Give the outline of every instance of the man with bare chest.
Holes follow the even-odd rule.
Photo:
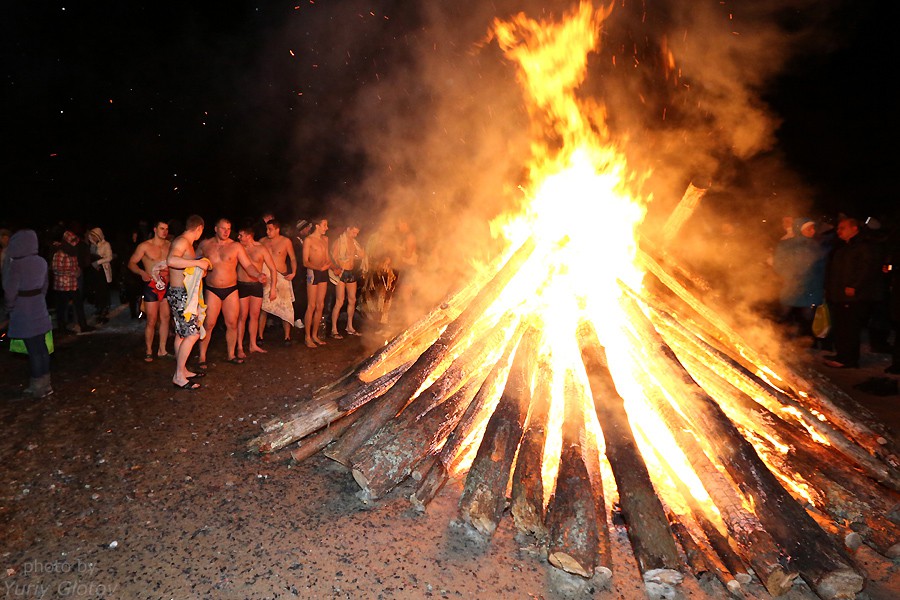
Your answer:
[[[238,328],[236,356],[241,359],[246,357],[243,347],[244,332],[249,328],[249,352],[267,352],[257,344],[258,325],[264,296],[264,286],[251,276],[243,266],[238,265],[238,278],[237,282],[240,310],[238,321]],[[256,269],[261,272],[265,263],[271,273],[277,272],[276,266],[270,252],[261,243],[256,241],[252,225],[247,225],[239,230],[238,239]],[[273,301],[277,298],[276,286],[272,285],[269,289],[268,300]]]
[[[314,230],[304,241],[303,250],[303,264],[307,271],[306,279],[307,287],[308,306],[304,320],[306,346],[312,348],[326,344],[319,337],[319,328],[324,308],[324,302],[329,279],[328,270],[331,265],[328,240],[325,234],[328,229],[327,219],[312,219]]]
[[[165,264],[171,245],[167,238],[168,234],[168,223],[158,220],[153,229],[154,237],[139,244],[128,262],[128,270],[140,276],[143,282],[142,295],[146,323],[144,332],[145,344],[145,362],[153,362],[153,339],[157,324],[159,325],[158,357],[167,356],[166,347],[171,316],[169,306],[165,296],[168,285],[168,268]]]
[[[268,313],[281,318],[284,332],[284,339],[283,344],[288,347],[291,343],[291,331],[293,324],[293,314],[292,303],[294,299],[291,283],[297,272],[297,260],[291,240],[280,233],[280,223],[274,219],[269,219],[266,224],[266,238],[259,241],[272,255],[277,271],[272,275],[271,286],[276,289],[277,300],[273,303],[264,302],[259,320],[259,334],[261,340],[264,333]]]
[[[236,356],[237,328],[240,306],[238,292],[238,263],[245,269],[250,278],[260,283],[265,282],[266,278],[253,264],[243,246],[230,238],[231,230],[231,221],[223,218],[216,222],[214,237],[203,241],[198,248],[199,254],[210,261],[212,266],[206,278],[205,293],[207,308],[205,324],[207,334],[200,344],[198,365],[202,369],[206,367],[207,359],[207,351],[219,314],[223,316],[226,328],[227,361],[236,364],[244,363],[243,359]]]

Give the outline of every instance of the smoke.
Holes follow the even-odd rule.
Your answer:
[[[413,15],[402,2],[379,2],[343,1],[326,12],[303,6],[303,19],[286,31],[284,41],[296,49],[299,124],[294,145],[296,160],[293,175],[306,198],[316,197],[317,183],[340,180],[338,195],[305,200],[303,210],[328,211],[334,225],[351,214],[364,224],[361,239],[376,234],[386,248],[397,238],[396,221],[407,220],[417,240],[419,262],[405,282],[420,311],[469,276],[473,265],[497,251],[486,227],[491,218],[518,205],[529,150],[528,117],[513,67],[494,44],[484,44],[493,18],[507,18],[521,10],[534,19],[557,17],[576,3],[498,2],[483,3],[427,2]],[[710,189],[704,202],[678,243],[683,254],[700,265],[722,255],[721,225],[726,222],[740,231],[740,244],[729,243],[733,259],[726,269],[729,282],[758,281],[760,267],[778,231],[780,215],[803,213],[811,208],[810,190],[783,165],[775,142],[779,121],[767,104],[765,93],[797,54],[826,51],[840,42],[828,26],[835,7],[807,0],[729,4],[716,1],[648,3],[619,0],[603,26],[601,48],[591,60],[589,76],[580,93],[606,105],[611,135],[637,172],[652,173],[645,186],[654,199],[646,228],[652,232],[672,210],[689,183]]]

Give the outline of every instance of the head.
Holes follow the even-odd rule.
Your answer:
[[[190,215],[185,222],[185,226],[184,235],[194,240],[199,239],[202,235],[205,223],[202,217],[198,215]]]
[[[313,232],[320,235],[324,235],[328,230],[328,223],[327,219],[323,218],[315,218],[311,220],[313,228]]]
[[[216,223],[214,228],[216,239],[220,241],[224,241],[230,238],[232,225],[229,219],[224,218],[220,218]]]
[[[15,232],[9,239],[8,252],[11,258],[22,258],[26,256],[38,255],[38,239],[35,230],[26,229]]]
[[[168,238],[169,230],[169,226],[167,222],[163,221],[157,221],[153,228],[153,234],[155,239],[161,240],[165,240]]]
[[[255,236],[252,225],[244,225],[239,229],[238,234],[238,241],[245,247],[251,246],[255,241]]]
[[[304,219],[301,219],[296,222],[295,227],[296,234],[298,237],[305,238],[309,234],[312,229],[312,224],[308,221]]]
[[[91,229],[88,233],[88,240],[94,245],[98,244],[104,240],[104,236],[102,230],[98,227]]]
[[[8,246],[10,239],[11,232],[7,229],[0,229],[0,247],[4,248]]]
[[[360,227],[356,224],[351,224],[345,229],[347,236],[351,239],[355,239],[358,235],[360,231]]]
[[[814,221],[810,220],[804,220],[800,226],[799,231],[802,236],[808,238],[813,238],[816,233],[816,225]]]
[[[836,231],[839,238],[844,241],[847,242],[859,233],[859,224],[857,220],[853,218],[846,217],[841,219],[838,223]]]
[[[277,220],[272,218],[266,222],[266,234],[267,238],[271,239],[276,237],[280,235],[281,223]]]
[[[72,232],[68,230],[63,233],[63,241],[67,244],[74,246],[74,245],[78,244],[79,240],[78,236]]]

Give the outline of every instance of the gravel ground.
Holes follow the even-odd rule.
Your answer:
[[[142,323],[121,314],[95,333],[59,340],[53,360],[55,394],[41,401],[21,398],[27,364],[19,357],[0,351],[0,418],[3,434],[0,438],[0,555],[4,569],[2,595],[19,598],[588,598],[625,600],[646,597],[623,531],[614,532],[614,575],[611,583],[586,582],[560,575],[528,540],[516,539],[510,520],[505,518],[490,545],[483,545],[452,524],[461,483],[453,480],[421,516],[412,511],[406,498],[412,490],[404,485],[373,506],[356,498],[357,486],[345,468],[318,455],[298,466],[283,452],[268,460],[244,453],[245,442],[259,432],[259,422],[287,412],[372,350],[373,336],[332,341],[321,349],[271,347],[268,354],[251,356],[243,366],[226,363],[221,332],[210,349],[210,368],[201,392],[176,391],[170,383],[174,364],[169,358],[143,363]],[[900,598],[900,578],[893,563],[863,547],[856,557],[869,574],[869,584],[859,599]],[[888,359],[869,355],[860,371],[835,373],[835,381],[850,391],[855,383],[880,373]],[[853,393],[898,430],[897,398]],[[727,595],[722,587],[686,578],[676,595],[687,598],[721,598]],[[798,599],[814,597],[802,583],[786,596]],[[746,597],[769,597],[756,585],[745,588]]]

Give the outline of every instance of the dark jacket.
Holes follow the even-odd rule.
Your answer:
[[[817,239],[803,236],[799,231],[799,226],[807,220],[801,219],[799,224],[795,224],[796,233],[794,237],[779,241],[776,247],[773,260],[773,268],[782,280],[781,299],[782,304],[787,307],[808,307],[821,305],[824,298],[825,270],[828,254],[828,248]]]
[[[10,338],[29,338],[46,333],[52,326],[45,299],[48,287],[48,268],[46,260],[38,255],[38,239],[34,230],[21,230],[12,235],[8,248],[9,261],[5,267],[3,275],[5,298],[10,315],[8,334]]]
[[[881,287],[880,283],[882,262],[876,247],[860,233],[846,242],[838,242],[829,262],[826,274],[826,298],[828,302],[844,304],[858,302],[871,302],[880,298]],[[844,291],[847,287],[855,289],[855,295],[849,298]]]

